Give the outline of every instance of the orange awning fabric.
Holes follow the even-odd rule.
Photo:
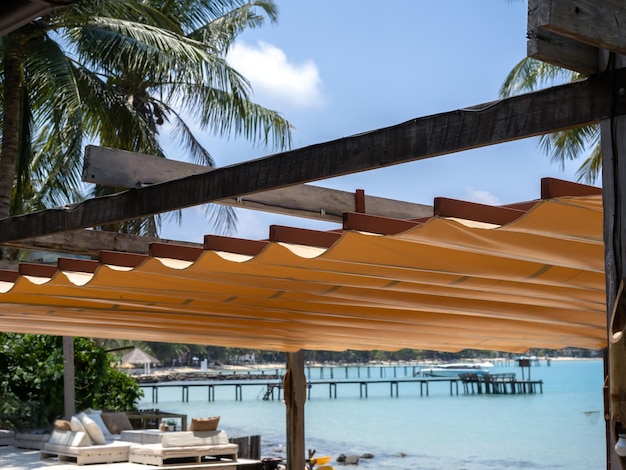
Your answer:
[[[190,257],[151,255],[126,264],[104,257],[86,272],[60,267],[49,277],[25,274],[0,282],[0,328],[4,331],[203,344],[294,352],[298,350],[395,350],[406,348],[458,351],[467,348],[516,352],[538,347],[556,349],[564,347],[599,348],[606,346],[606,326],[602,196],[558,197],[539,201],[514,221],[503,225],[438,216],[398,233],[385,235],[344,229],[328,248],[270,240],[257,254],[244,254],[206,249]]]

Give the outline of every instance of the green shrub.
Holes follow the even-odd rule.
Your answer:
[[[26,335],[0,332],[0,424],[14,429],[37,428],[46,428],[56,419],[64,416],[63,355],[62,336]],[[91,340],[84,338],[74,338],[75,387],[76,409],[95,408],[114,410],[127,410],[134,409],[143,392],[133,378],[113,367],[113,357]]]

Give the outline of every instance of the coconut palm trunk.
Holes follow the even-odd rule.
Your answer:
[[[22,102],[23,86],[19,39],[15,34],[11,34],[6,37],[6,41],[11,41],[13,47],[6,48],[11,51],[3,56],[4,81],[3,86],[4,93],[3,100],[2,145],[0,156],[0,218],[10,217],[11,200],[16,173],[16,164],[20,149],[20,133],[22,111],[21,106]]]

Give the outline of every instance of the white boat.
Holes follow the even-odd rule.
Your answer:
[[[420,369],[415,375],[419,375],[433,377],[457,377],[459,374],[470,373],[478,375],[482,375],[489,372],[489,371],[494,365],[489,362],[484,362],[480,363],[458,363],[440,364],[425,368]]]

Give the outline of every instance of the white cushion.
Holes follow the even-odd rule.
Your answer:
[[[85,413],[88,417],[94,421],[101,429],[105,437],[112,435],[103,420],[101,414],[101,410],[94,410],[88,409]]]
[[[97,444],[106,444],[106,440],[102,430],[94,420],[90,418],[87,414],[83,413],[79,413],[78,417],[80,418],[82,424],[85,428],[88,434],[93,441]]]
[[[91,446],[92,442],[87,433],[80,431],[75,432],[73,431],[66,431],[54,429],[51,435],[49,440],[45,445],[60,445],[65,446],[80,447]]]
[[[72,416],[70,422],[70,427],[71,431],[78,432],[83,432],[87,433],[85,428],[78,417],[76,416]]]
[[[163,434],[161,444],[163,448],[194,446],[212,446],[229,444],[228,436],[225,431],[221,430],[219,431],[191,431],[169,432]]]

